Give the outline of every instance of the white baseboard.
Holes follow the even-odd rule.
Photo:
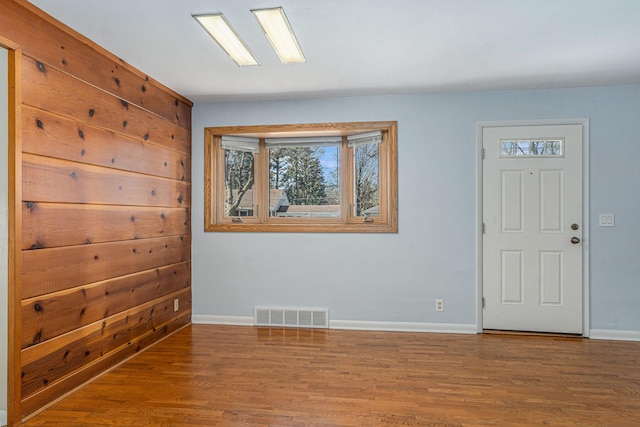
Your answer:
[[[640,331],[630,330],[617,330],[595,329],[591,329],[589,337],[590,339],[611,340],[634,341],[640,341]]]
[[[6,426],[7,424],[7,411],[3,410],[0,410],[0,426]]]
[[[359,330],[368,331],[413,332],[442,333],[469,334],[477,334],[478,332],[475,324],[422,323],[418,322],[397,322],[363,321],[330,320],[329,329]],[[192,323],[197,324],[231,325],[242,326],[254,326],[254,318],[247,316],[198,315],[192,315]],[[588,338],[602,340],[640,341],[640,331],[630,330],[617,330],[591,329]],[[4,413],[0,410],[0,422]]]
[[[192,323],[197,324],[207,324],[226,325],[249,326],[254,326],[254,317],[234,316],[210,315],[197,315],[193,314],[192,317]]]
[[[364,330],[377,331],[406,332],[450,333],[463,334],[477,334],[477,328],[475,324],[457,324],[435,323],[403,322],[356,321],[352,321],[330,320],[330,329]]]
[[[390,322],[368,321],[352,321],[330,320],[329,325],[330,329],[360,330],[379,331],[408,332],[452,333],[463,334],[476,334],[477,330],[476,325],[472,324],[419,323],[417,322]],[[192,323],[197,324],[233,325],[242,326],[254,326],[254,317],[236,316],[204,315],[192,315]]]

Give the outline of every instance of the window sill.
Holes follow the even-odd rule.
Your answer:
[[[241,224],[235,223],[211,224],[205,227],[205,232],[281,232],[304,233],[398,233],[398,228],[396,224],[373,223],[356,223],[335,225],[329,224],[269,224],[247,223]]]

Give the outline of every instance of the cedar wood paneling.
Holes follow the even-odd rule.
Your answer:
[[[15,176],[10,179],[16,188],[13,239],[15,275],[12,281],[13,347],[10,351],[10,421],[16,422],[191,321],[191,102],[156,82],[23,0],[0,1],[0,39],[9,40],[21,55],[15,61],[17,95],[14,107]],[[179,311],[173,311],[176,298],[179,302]]]

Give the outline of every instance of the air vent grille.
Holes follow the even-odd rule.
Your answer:
[[[256,326],[270,326],[289,327],[312,328],[328,328],[329,316],[328,309],[324,308],[283,308],[255,307],[254,320]]]

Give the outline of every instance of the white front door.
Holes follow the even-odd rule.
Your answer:
[[[483,250],[483,329],[489,329],[568,333],[582,333],[583,282],[582,275],[582,125],[546,125],[540,126],[483,127]]]

